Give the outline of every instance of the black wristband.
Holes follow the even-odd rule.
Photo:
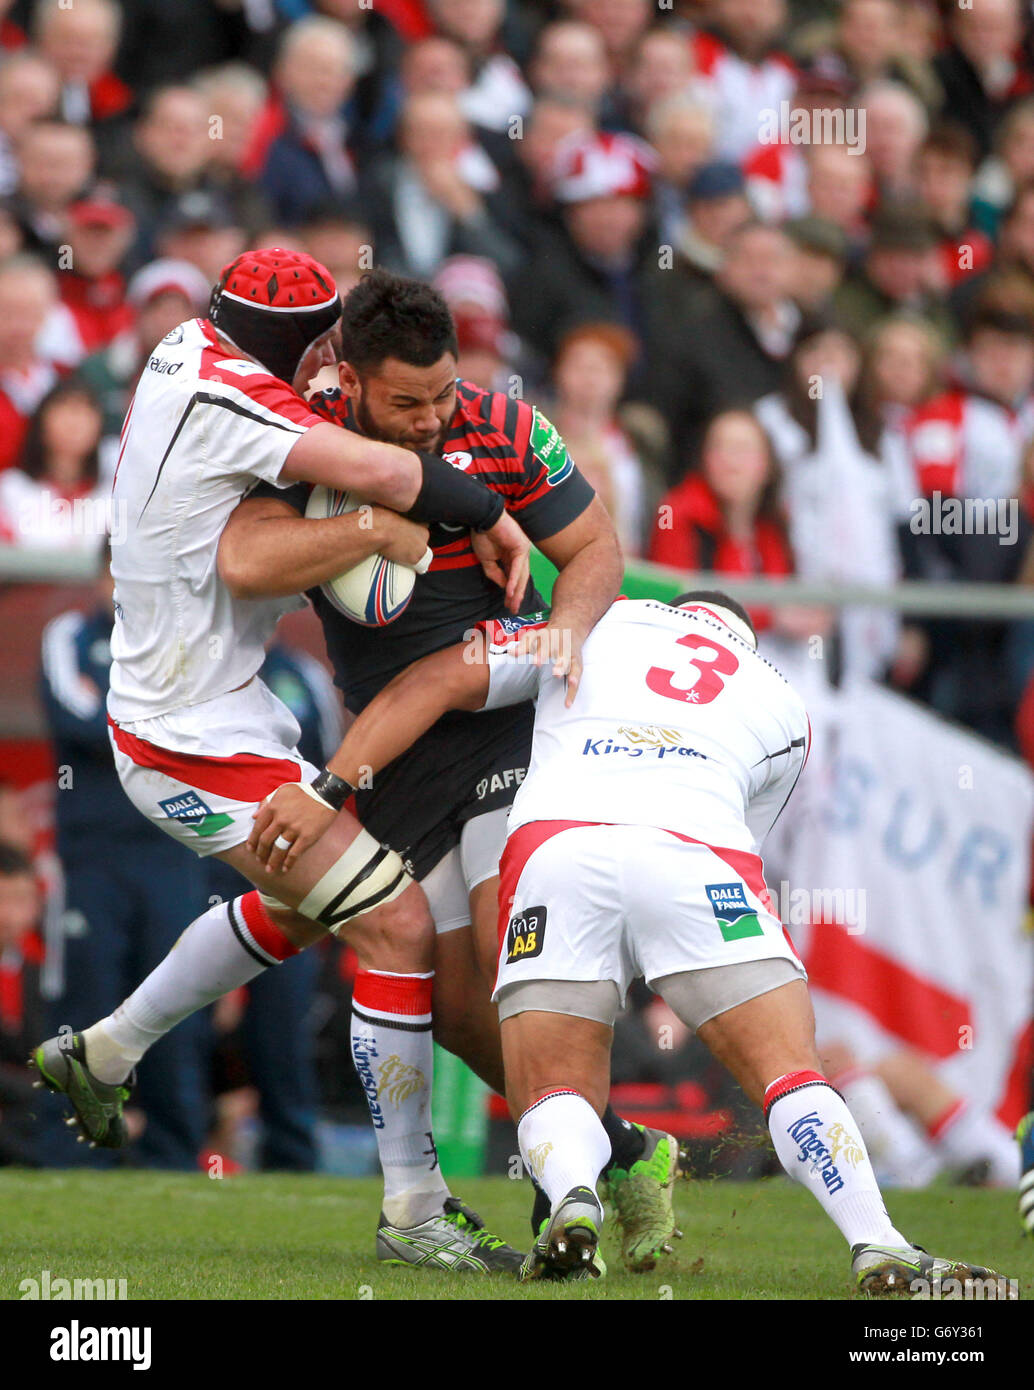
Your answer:
[[[324,768],[314,780],[309,784],[314,792],[335,811],[340,811],[349,797],[356,789],[348,782]]]
[[[408,519],[424,523],[435,522],[467,527],[476,531],[486,531],[497,523],[505,509],[502,497],[434,454],[420,453],[423,478],[421,488],[415,503],[405,515]]]

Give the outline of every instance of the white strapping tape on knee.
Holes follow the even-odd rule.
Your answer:
[[[398,853],[379,844],[369,832],[361,830],[345,852],[314,886],[299,905],[297,911],[335,931],[347,920],[393,900],[408,888],[412,882]]]

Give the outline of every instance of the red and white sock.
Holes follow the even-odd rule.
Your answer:
[[[521,1155],[527,1169],[545,1191],[553,1208],[573,1187],[584,1186],[595,1192],[599,1173],[611,1157],[611,1144],[598,1115],[586,1099],[574,1089],[558,1089],[542,1097],[525,1110],[519,1119],[517,1133]]]
[[[776,1152],[786,1173],[812,1193],[852,1247],[857,1244],[910,1245],[890,1221],[859,1130],[846,1104],[820,1073],[800,1070],[775,1079],[765,1090],[764,1110]]]
[[[443,1203],[449,1193],[439,1167],[431,1116],[433,1053],[431,1006],[433,973],[409,975],[362,969],[356,976],[353,992],[351,1041],[353,1060],[370,1108],[384,1180],[384,1215],[391,1226],[410,1227],[441,1213]]]
[[[1019,1149],[1009,1131],[990,1113],[959,1097],[926,1128],[930,1140],[940,1148],[953,1167],[966,1168],[985,1161],[989,1164],[988,1181],[995,1186],[1014,1187],[1019,1180],[1021,1167]]]
[[[88,1069],[100,1080],[113,1084],[122,1081],[150,1047],[186,1017],[298,952],[269,914],[255,889],[239,898],[212,906],[186,928],[169,953],[116,1011],[83,1031]]]

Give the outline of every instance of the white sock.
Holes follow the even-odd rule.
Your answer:
[[[894,1227],[887,1212],[860,1133],[846,1103],[819,1073],[799,1070],[774,1080],[765,1091],[765,1113],[778,1157],[788,1175],[810,1191],[843,1234],[849,1245],[872,1244],[906,1247],[910,1244]]]
[[[909,1188],[924,1188],[943,1166],[934,1149],[926,1142],[910,1119],[900,1110],[882,1079],[866,1069],[853,1067],[831,1078],[830,1082],[843,1097],[861,1132],[874,1170],[885,1185]]]
[[[365,1091],[375,1131],[384,1179],[384,1215],[390,1225],[406,1228],[440,1214],[449,1192],[439,1167],[431,1116],[433,1045],[431,1029],[431,1001],[433,974],[406,975],[360,970],[354,983],[351,1042],[354,1064]]]
[[[190,1014],[230,992],[297,951],[268,915],[255,890],[233,901],[215,904],[188,926],[167,955],[113,1014],[83,1030],[88,1070],[101,1081],[114,1085],[124,1080],[149,1047]]]
[[[960,1098],[927,1129],[931,1140],[940,1147],[953,1167],[964,1168],[985,1161],[989,1164],[988,1182],[993,1186],[1015,1187],[1020,1177],[1021,1166],[1019,1149],[1012,1135],[994,1116]]]
[[[531,1105],[520,1117],[517,1133],[521,1155],[528,1170],[547,1193],[552,1209],[575,1186],[584,1186],[595,1192],[599,1173],[611,1157],[610,1141],[596,1112],[580,1093],[567,1089],[549,1093]]]

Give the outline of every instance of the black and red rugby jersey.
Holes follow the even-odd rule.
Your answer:
[[[486,577],[472,548],[469,530],[436,524],[429,529],[434,560],[427,574],[417,577],[412,599],[400,617],[386,627],[368,628],[347,620],[315,588],[308,593],[322,624],[330,659],[347,707],[356,713],[396,674],[425,655],[462,640],[475,623],[492,618],[507,619],[502,590]],[[534,543],[550,538],[580,516],[593,500],[594,491],[575,467],[557,430],[535,407],[500,392],[486,391],[469,382],[458,380],[456,408],[442,448],[442,457],[503,495],[507,508]],[[355,428],[350,402],[337,389],[310,398],[312,412],[347,428]],[[303,515],[311,486],[302,484],[283,490],[263,484],[249,494],[281,498]],[[522,615],[546,606],[531,582],[520,605]]]

